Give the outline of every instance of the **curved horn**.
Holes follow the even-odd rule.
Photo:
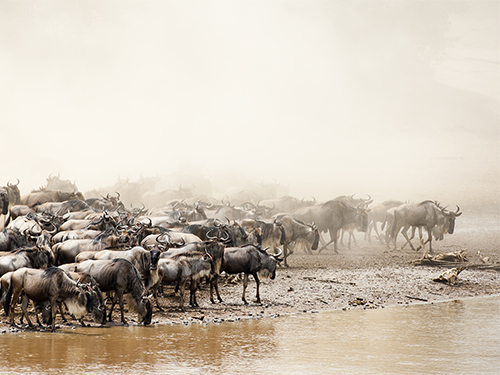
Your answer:
[[[165,233],[160,234],[156,237],[156,241],[161,244],[165,244],[167,245],[171,243],[170,234],[169,236],[168,232],[163,232]],[[164,237],[167,237],[167,241],[163,240]]]
[[[38,231],[37,232],[33,231],[33,228],[37,225],[39,224],[35,223],[30,227],[29,231],[31,236],[36,237],[36,236],[40,236],[42,232],[42,230]]]
[[[271,255],[275,258],[279,258],[282,254],[282,250],[279,248],[278,247],[279,252],[276,254]]]
[[[206,234],[207,239],[212,240],[218,239],[217,238],[217,236],[211,236],[210,234],[214,229],[215,228],[211,228]]]

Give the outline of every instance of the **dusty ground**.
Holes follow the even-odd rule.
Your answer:
[[[422,253],[408,249],[389,252],[376,238],[370,244],[364,239],[364,233],[357,233],[358,244],[349,249],[345,246],[339,249],[339,254],[335,254],[332,249],[327,249],[319,254],[293,253],[289,259],[289,268],[279,267],[275,280],[263,280],[260,289],[262,304],[252,302],[255,296],[255,283],[251,276],[246,295],[249,305],[244,305],[241,300],[242,283],[224,283],[224,278],[220,284],[220,290],[224,303],[210,304],[208,286],[204,285],[198,295],[199,308],[190,308],[188,292],[184,297],[187,307],[185,313],[178,309],[178,296],[172,295],[173,288],[166,288],[166,298],[159,299],[164,312],[154,309],[153,324],[172,324],[209,323],[266,317],[275,317],[280,315],[328,310],[382,308],[389,305],[418,303],[495,294],[500,294],[500,272],[496,270],[465,269],[460,275],[456,286],[431,281],[450,267],[415,266],[410,262],[422,258]],[[453,235],[447,235],[443,241],[435,242],[434,253],[445,253],[458,250],[466,250],[470,264],[484,264],[477,254],[479,250],[482,257],[489,257],[489,264],[500,266],[500,216],[497,210],[464,210],[464,214],[457,219],[456,230]],[[0,316],[0,332],[13,332],[3,312]],[[126,314],[130,324],[137,324],[136,314]],[[116,311],[115,321],[120,322]],[[402,245],[402,236],[398,243]]]

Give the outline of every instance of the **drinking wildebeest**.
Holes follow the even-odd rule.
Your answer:
[[[64,302],[70,313],[79,319],[87,313],[92,311],[93,305],[93,301],[89,286],[85,284],[80,284],[71,278],[62,270],[56,267],[51,267],[45,270],[26,268],[19,269],[12,273],[11,277],[10,286],[5,299],[4,308],[10,317],[10,323],[15,326],[14,317],[15,306],[18,302],[20,297],[22,297],[22,316],[25,317],[30,327],[33,326],[27,312],[28,301],[41,302],[50,301],[52,316],[52,331],[56,330],[55,323],[58,302]]]
[[[132,297],[128,299],[129,309],[137,309],[139,321],[146,325],[151,324],[152,314],[152,308],[150,299],[146,294],[146,290],[140,279],[139,273],[135,266],[127,260],[118,258],[111,260],[87,260],[74,266],[74,272],[83,272],[92,276],[97,282],[102,292],[106,292],[115,291],[114,296],[107,320],[112,321],[112,315],[113,309],[117,302],[119,303],[121,316],[121,321],[125,326],[127,323],[124,316],[123,301],[123,295],[127,293]]]

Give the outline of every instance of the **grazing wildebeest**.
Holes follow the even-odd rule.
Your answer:
[[[22,267],[35,268],[45,268],[50,267],[53,263],[52,253],[45,249],[40,249],[36,246],[19,249],[12,254],[6,255],[0,258],[0,276],[10,271],[14,271]]]
[[[19,269],[12,273],[10,282],[10,286],[5,299],[4,308],[10,316],[10,323],[15,326],[14,317],[14,311],[20,297],[22,297],[22,316],[25,317],[30,327],[33,326],[27,312],[27,307],[29,300],[35,302],[41,302],[50,301],[52,316],[52,331],[55,331],[55,321],[58,302],[63,302],[67,307],[69,311],[75,318],[79,319],[87,313],[92,311],[93,307],[93,298],[88,285],[78,283],[72,279],[62,270],[56,267],[51,267],[44,270],[25,268]]]
[[[438,227],[441,233],[447,233],[451,234],[454,232],[455,218],[461,215],[460,208],[457,206],[456,212],[451,212],[441,207],[435,202],[428,200],[415,204],[404,204],[396,208],[394,212],[394,222],[390,229],[390,233],[393,243],[394,249],[396,249],[396,241],[398,233],[401,231],[406,240],[405,244],[408,242],[413,251],[415,249],[408,236],[407,232],[410,227],[421,227],[425,228],[428,234],[428,239],[424,244],[429,242],[429,253],[432,253],[432,231],[434,227]]]
[[[193,287],[195,288],[199,279],[205,276],[209,276],[215,272],[214,264],[210,255],[204,252],[191,251],[183,254],[174,255],[168,258],[160,258],[158,263],[159,283],[173,282],[179,285],[179,293],[180,297],[179,306],[181,310],[184,310],[183,299],[184,291],[187,280],[191,279],[192,290],[190,299],[190,303],[193,307],[197,305],[193,291]]]
[[[319,232],[315,223],[307,224],[289,215],[280,214],[275,217],[275,220],[279,222],[283,226],[285,234],[285,241],[283,246],[284,262],[284,266],[288,268],[287,257],[293,253],[293,249],[297,246],[301,246],[309,252],[311,250],[317,250],[319,242]]]
[[[132,297],[128,299],[129,309],[137,309],[139,322],[143,322],[144,326],[150,324],[152,317],[152,308],[150,299],[146,294],[146,289],[141,281],[139,273],[135,266],[127,260],[118,258],[111,260],[87,260],[81,263],[76,264],[75,271],[87,273],[95,279],[99,286],[102,292],[108,292],[115,291],[114,296],[108,316],[108,320],[112,322],[112,315],[113,309],[117,302],[119,303],[121,316],[121,321],[124,325],[127,324],[124,316],[123,303],[123,295],[127,293]]]
[[[277,263],[284,259],[279,258],[281,251],[276,254],[270,255],[258,246],[252,245],[247,245],[240,247],[230,247],[225,249],[224,254],[224,261],[221,269],[227,274],[235,274],[244,273],[242,301],[246,304],[245,293],[248,283],[249,275],[253,276],[256,282],[256,302],[261,303],[259,291],[260,281],[258,275],[259,274],[263,277],[270,277],[271,280],[275,280]],[[219,302],[222,302],[218,289],[218,276],[215,275],[210,284],[210,300],[214,304],[213,293],[214,287]]]

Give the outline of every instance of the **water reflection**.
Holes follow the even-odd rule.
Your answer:
[[[243,374],[255,373],[264,374],[286,373],[291,374],[359,373],[370,374],[411,374],[416,373],[497,374],[500,365],[500,296],[433,304],[426,304],[407,307],[394,307],[378,310],[338,312],[299,315],[279,318],[212,325],[91,328],[80,328],[53,333],[29,333],[7,334],[0,336],[1,363],[0,372],[12,374],[31,373],[126,373]]]

